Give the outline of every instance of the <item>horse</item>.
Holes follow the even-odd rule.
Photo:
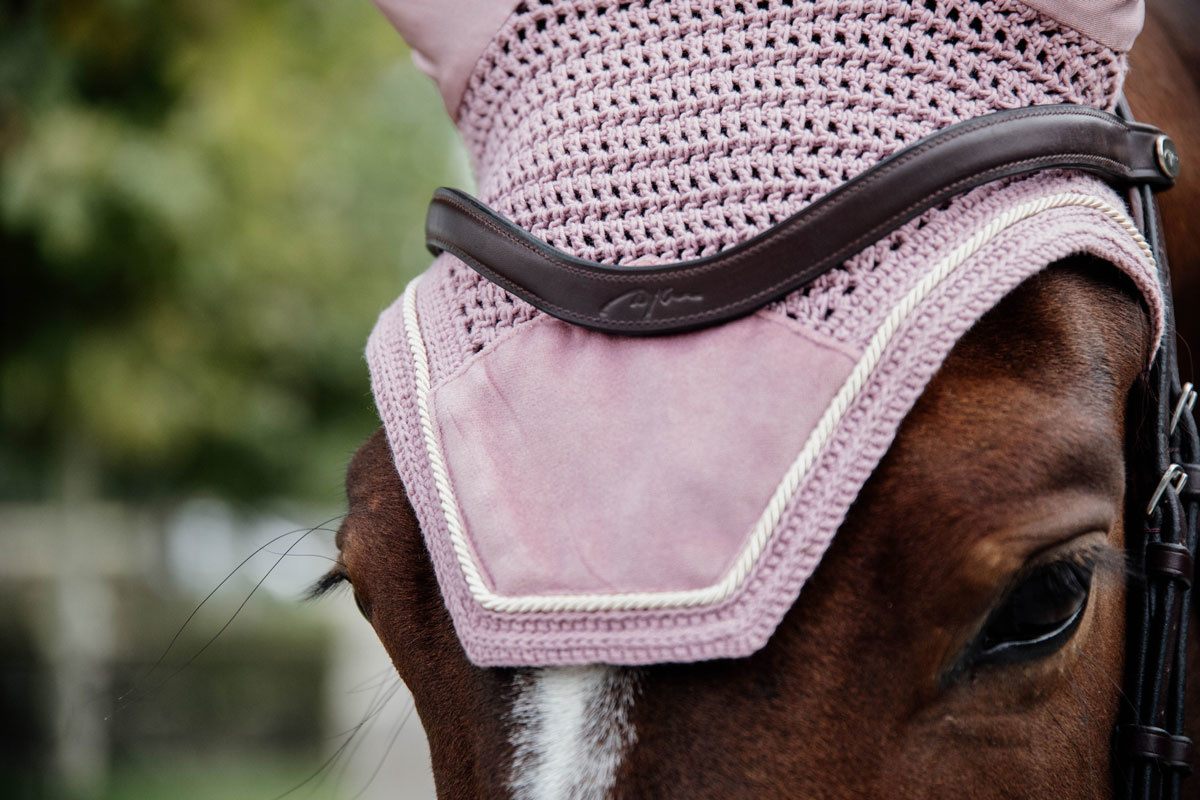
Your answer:
[[[641,665],[479,666],[468,657],[451,617],[419,523],[382,428],[365,442],[348,465],[346,487],[350,511],[337,534],[340,564],[321,581],[322,589],[345,581],[411,692],[428,738],[439,797],[695,797],[1027,797],[1094,798],[1114,795],[1113,732],[1121,712],[1126,650],[1126,531],[1140,523],[1142,482],[1130,469],[1146,412],[1146,362],[1156,343],[1143,301],[1127,277],[1092,255],[1063,258],[1010,291],[960,338],[901,423],[888,450],[861,489],[821,561],[764,646],[745,657]],[[1189,222],[1200,201],[1200,167],[1186,155],[1200,151],[1200,95],[1184,22],[1196,20],[1183,1],[1154,7],[1133,55],[1126,94],[1136,114],[1175,134],[1186,159],[1177,187],[1161,200],[1166,237],[1181,299],[1200,291],[1188,268],[1200,262],[1200,233]],[[1200,724],[1200,684],[1189,693],[1191,729]],[[1180,319],[1184,336],[1197,322]]]

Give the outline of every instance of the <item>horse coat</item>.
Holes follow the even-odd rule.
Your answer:
[[[423,530],[445,600],[466,653],[478,665],[635,664],[746,656],[764,645],[800,592],[903,419],[960,336],[1017,284],[1060,259],[1084,253],[1116,266],[1138,287],[1160,339],[1164,306],[1152,256],[1132,221],[1139,211],[1097,178],[1064,171],[998,181],[963,193],[896,230],[805,287],[738,320],[691,333],[633,338],[585,330],[540,313],[445,253],[382,314],[366,348],[374,395],[403,481]],[[904,146],[960,121],[1000,109],[1069,102],[1111,110],[1118,99],[1128,49],[1141,24],[1140,2],[827,2],[719,0],[703,3],[625,1],[462,2],[456,36],[446,34],[449,9],[380,0],[438,84],[471,154],[481,199],[534,235],[571,254],[612,264],[646,265],[709,255],[767,229]],[[628,299],[649,316],[658,304],[687,304],[687,295]]]

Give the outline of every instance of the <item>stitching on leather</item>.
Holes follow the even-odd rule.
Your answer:
[[[546,299],[535,291],[518,285],[475,258],[459,251],[456,245],[444,247],[447,251],[461,258],[498,285],[533,304],[556,312],[564,318],[576,321],[593,323],[611,329],[655,329],[672,322],[682,324],[704,321],[731,311],[750,310],[760,301],[772,299],[771,295],[786,291],[793,282],[811,280],[831,265],[852,255],[887,233],[899,219],[922,207],[931,208],[941,201],[958,193],[974,181],[986,183],[1004,176],[998,174],[1015,167],[1034,166],[1047,160],[1066,156],[1084,161],[1106,162],[1111,165],[1122,166],[1119,162],[1099,156],[1076,153],[1058,153],[1052,155],[1007,162],[984,172],[963,178],[947,186],[940,192],[913,203],[820,261],[814,262],[803,272],[794,273],[759,290],[719,306],[688,314],[665,314],[650,320],[615,320],[566,308]],[[623,283],[644,282],[645,278],[630,272],[629,278],[612,275],[614,281],[620,278]],[[609,283],[601,277],[575,269],[571,271],[576,274],[599,283]],[[505,231],[497,231],[510,241],[529,249],[527,244],[515,239]],[[487,219],[472,216],[478,221],[492,229],[497,230]],[[741,260],[744,256],[724,262],[722,266],[729,267]],[[440,246],[449,244],[437,237],[429,239]]]
[[[834,204],[822,206],[822,199],[797,214],[797,222],[808,227],[834,211],[847,199],[858,195],[886,176],[934,148],[938,149],[964,136],[1011,122],[1047,116],[1076,116],[1097,121],[1117,130],[1129,130],[1125,124],[1095,109],[1085,108],[1064,108],[1053,106],[1018,110],[1002,119],[980,117],[960,123],[961,129],[916,147],[891,161],[886,160],[849,182]],[[596,273],[563,260],[553,247],[543,244],[550,252],[545,252],[495,225],[489,218],[455,198],[442,195],[436,201],[450,206],[534,256],[568,272],[599,283],[625,284],[644,281],[645,277],[633,269],[619,273]],[[712,262],[688,268],[656,272],[684,279],[737,264],[784,237],[793,226],[785,221],[760,241],[748,243],[745,248],[711,256]],[[1072,153],[1052,153],[1035,158],[1085,157],[1118,166],[1117,174],[1129,175],[1131,171],[1118,161]],[[914,203],[901,212],[890,217],[886,224],[890,224],[920,204]],[[1034,158],[1005,163],[1005,167],[1032,162]],[[951,186],[962,185],[961,179]]]
[[[787,281],[781,281],[770,287],[736,301],[702,312],[671,317],[662,317],[652,320],[633,320],[614,323],[614,321],[592,315],[585,315],[573,310],[563,308],[547,301],[543,301],[545,306],[564,313],[564,318],[568,317],[578,321],[602,323],[614,328],[618,325],[630,328],[652,328],[668,321],[674,321],[679,323],[700,322],[715,316],[720,316],[724,312],[742,310],[751,311],[755,304],[765,296],[775,292],[784,292]],[[749,305],[747,309],[737,309],[744,304]],[[520,292],[514,292],[521,296]]]

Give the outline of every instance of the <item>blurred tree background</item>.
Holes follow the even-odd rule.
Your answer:
[[[421,238],[424,207],[432,188],[461,173],[452,128],[429,81],[413,68],[396,34],[367,0],[6,0],[0,10],[0,246],[4,262],[0,347],[0,490],[8,497],[41,497],[54,492],[64,458],[94,465],[102,493],[137,497],[181,495],[203,489],[250,502],[279,494],[328,502],[338,499],[341,466],[376,423],[361,352],[374,317],[428,261]]]
[[[309,526],[344,509],[341,479],[351,453],[378,426],[362,351],[376,316],[429,261],[421,236],[425,205],[435,186],[468,182],[457,138],[431,82],[415,70],[400,38],[367,0],[0,0],[0,554],[0,607],[18,612],[0,614],[0,798],[273,797],[321,764],[341,740],[332,737],[360,713],[339,711],[374,638],[346,603],[297,607],[298,587],[326,569],[331,537],[323,531],[325,551],[290,560],[292,581],[237,611],[282,547],[237,572],[183,634],[153,682],[140,681],[196,603],[251,551],[290,526]],[[236,612],[237,622],[187,669],[183,665]],[[343,796],[327,786],[298,796]],[[141,703],[116,699],[133,685]],[[384,659],[381,686],[395,684]]]

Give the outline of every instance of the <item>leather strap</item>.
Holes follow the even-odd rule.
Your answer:
[[[1188,770],[1190,742],[1184,734],[1185,725],[1191,586],[1184,578],[1191,573],[1200,529],[1200,502],[1184,483],[1177,493],[1180,466],[1189,483],[1196,476],[1193,469],[1200,460],[1200,436],[1193,413],[1192,385],[1182,385],[1178,372],[1170,271],[1163,243],[1156,201],[1148,185],[1132,187],[1129,197],[1139,229],[1156,260],[1164,301],[1165,331],[1145,386],[1151,404],[1140,424],[1138,478],[1140,496],[1153,497],[1165,474],[1176,482],[1162,496],[1163,501],[1148,506],[1142,525],[1128,525],[1126,543],[1134,573],[1142,573],[1142,580],[1130,581],[1127,594],[1126,657],[1120,733],[1124,736],[1115,748],[1117,796],[1129,800],[1180,800],[1183,774]],[[1123,118],[1133,119],[1123,99],[1116,109]]]
[[[1158,129],[1088,107],[1058,104],[1000,111],[950,126],[890,156],[771,229],[746,242],[709,257],[663,266],[619,267],[579,259],[543,243],[463,192],[442,188],[435,193],[426,220],[426,242],[432,253],[449,252],[495,283],[550,315],[588,328],[622,334],[656,334],[678,332],[723,322],[750,312],[798,288],[929,209],[962,192],[997,179],[1057,168],[1085,170],[1120,184],[1168,188],[1174,179],[1159,163],[1157,144],[1163,135]]]
[[[1186,546],[1169,542],[1152,542],[1147,544],[1145,556],[1145,571],[1155,576],[1176,580],[1188,586],[1192,583],[1194,571],[1194,560],[1191,553]]]
[[[1192,745],[1191,741],[1187,736],[1173,735],[1160,728],[1149,726],[1130,726],[1125,730],[1127,746],[1131,755],[1135,758],[1156,762],[1167,768],[1186,771],[1190,769],[1189,761]]]

